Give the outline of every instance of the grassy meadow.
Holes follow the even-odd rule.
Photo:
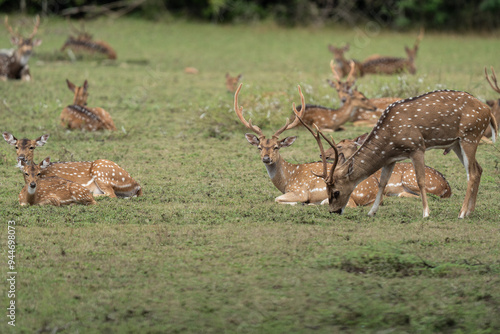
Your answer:
[[[374,218],[367,217],[368,207],[346,209],[344,216],[330,215],[326,206],[282,206],[273,201],[281,193],[272,185],[256,148],[247,143],[243,134],[248,131],[234,114],[232,94],[226,92],[224,75],[243,73],[243,87],[239,99],[245,115],[270,135],[290,117],[292,102],[300,103],[297,87],[300,83],[307,103],[338,107],[338,95],[325,81],[331,77],[329,44],[351,43],[350,57],[362,59],[374,53],[405,57],[404,45],[412,46],[419,31],[400,33],[382,29],[378,32],[343,28],[281,28],[268,23],[249,26],[225,26],[177,21],[155,23],[132,19],[91,21],[85,26],[95,39],[107,41],[119,54],[116,62],[89,56],[74,62],[59,51],[69,32],[66,21],[50,18],[43,21],[37,36],[44,41],[29,62],[34,82],[0,82],[0,129],[21,138],[35,138],[48,132],[48,143],[34,152],[36,163],[49,155],[53,161],[109,159],[126,169],[143,187],[144,196],[127,200],[99,198],[96,207],[19,207],[18,195],[24,183],[16,164],[14,149],[3,140],[0,149],[1,273],[7,276],[7,222],[16,221],[16,328],[7,325],[7,316],[0,321],[0,333],[471,333],[496,333],[500,331],[500,182],[498,145],[480,145],[476,158],[484,169],[475,212],[468,219],[457,219],[466,189],[466,172],[455,155],[436,150],[426,152],[426,163],[445,174],[454,194],[450,199],[429,198],[430,217],[423,220],[421,200],[387,197]],[[426,32],[417,57],[417,75],[369,76],[357,80],[359,89],[369,97],[394,96],[406,97],[437,89],[466,90],[482,100],[499,98],[484,79],[483,67],[493,65],[500,72],[498,38],[494,35],[457,35]],[[111,113],[118,131],[91,133],[64,130],[59,123],[60,112],[74,97],[65,84],[66,78],[79,85],[89,79],[89,107],[102,107]],[[317,161],[319,152],[314,138],[304,129],[293,129],[282,135],[299,135],[296,143],[280,152],[287,161],[297,163]],[[335,141],[357,136],[371,129],[346,126],[346,131],[333,133]],[[7,30],[0,29],[0,48],[10,47]],[[6,282],[2,287],[0,303],[5,313],[8,303]],[[199,74],[185,74],[185,67],[197,67]]]

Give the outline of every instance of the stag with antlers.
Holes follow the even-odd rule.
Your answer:
[[[287,119],[286,124],[272,135],[270,139],[266,137],[258,126],[252,124],[251,120],[247,122],[243,116],[243,107],[238,107],[238,95],[241,89],[242,85],[240,84],[235,94],[234,103],[234,108],[237,115],[241,122],[249,129],[258,135],[248,133],[244,135],[249,143],[259,148],[261,158],[273,183],[283,194],[274,200],[281,204],[312,203],[318,204],[326,202],[327,195],[326,190],[326,186],[322,178],[317,176],[322,170],[323,164],[319,162],[300,164],[292,164],[284,160],[279,153],[279,149],[285,147],[291,146],[296,139],[295,136],[282,139],[278,138],[283,132],[293,127],[299,122],[299,118],[296,117],[292,123]],[[366,184],[362,185],[358,190],[354,191],[349,201],[349,206],[366,205],[371,204],[375,199],[375,194],[370,200],[369,196],[363,196],[366,187],[371,186],[367,180]],[[298,89],[301,99],[302,105],[304,105],[304,97],[299,85]],[[298,115],[303,115],[303,111],[298,112],[294,102],[293,108]],[[371,182],[375,183],[375,189],[378,184],[376,180],[372,178]]]
[[[133,179],[127,171],[114,162],[106,159],[99,159],[92,161],[66,162],[49,162],[41,171],[41,178],[57,177],[80,184],[86,188],[95,196],[105,195],[111,197],[120,197],[124,198],[142,196],[142,189],[138,182]],[[48,133],[33,140],[27,139],[18,139],[8,132],[4,132],[3,137],[8,143],[16,148],[18,162],[25,162],[29,164],[33,164],[34,151],[37,147],[41,147],[45,145],[49,137]]]
[[[409,48],[405,45],[405,51],[407,54],[407,58],[387,57],[382,56],[366,60],[361,64],[363,74],[386,74],[390,75],[400,73],[405,71],[411,74],[416,74],[416,68],[414,63],[418,50],[420,41],[423,39],[424,32],[422,28],[417,38],[413,48]]]
[[[82,86],[78,87],[68,80],[66,80],[68,88],[74,93],[74,99],[73,104],[64,108],[60,116],[61,125],[70,129],[83,129],[88,131],[105,130],[103,129],[112,130],[117,130],[112,119],[108,112],[101,108],[97,107],[91,108],[87,107],[88,89],[88,83],[86,79]]]
[[[328,193],[330,212],[343,213],[351,193],[359,183],[381,168],[380,184],[376,199],[369,213],[370,217],[375,215],[381,202],[384,190],[393,171],[396,162],[408,158],[412,160],[423,205],[423,217],[429,217],[429,210],[425,188],[425,171],[424,154],[427,149],[446,148],[453,150],[466,169],[468,182],[465,199],[458,217],[463,219],[474,211],[482,170],[475,157],[476,150],[482,135],[489,125],[496,135],[496,121],[491,116],[491,112],[489,107],[466,92],[445,90],[440,90],[399,101],[388,107],[359,149],[343,163],[339,165],[339,155],[335,143],[319,132],[334,150],[335,163],[328,173],[323,174]],[[320,148],[326,170],[325,152],[320,144]]]
[[[359,109],[363,108],[363,110],[375,110],[375,106],[369,103],[368,98],[361,93],[354,95],[349,94],[349,90],[353,88],[349,87],[349,81],[345,82],[342,82],[333,65],[333,60],[331,63],[332,70],[337,79],[336,81],[331,81],[332,85],[336,88],[343,104],[340,108],[336,109],[315,105],[306,105],[304,115],[301,120],[309,125],[315,124],[324,131],[335,131],[340,129],[342,125],[348,122],[354,122],[363,117],[358,111]],[[352,78],[355,70],[354,64],[351,61],[351,71],[348,77],[348,79]],[[304,106],[301,105],[296,108],[301,111]]]
[[[347,60],[344,55],[345,52],[349,51],[350,46],[348,42],[345,46],[341,47],[336,47],[332,45],[328,45],[328,49],[332,52],[335,62],[335,69],[337,73],[339,73],[340,77],[344,77],[348,75],[352,71],[350,62],[354,62],[355,71],[353,75],[356,77],[360,77],[363,76],[363,72],[361,64],[359,61],[353,59]]]
[[[15,79],[19,79],[25,81],[30,81],[32,77],[29,70],[28,61],[33,51],[33,48],[41,44],[41,40],[37,39],[34,39],[40,24],[40,16],[36,17],[35,25],[32,33],[26,38],[14,31],[8,22],[8,18],[6,15],[5,20],[5,24],[11,36],[11,41],[17,48],[11,53],[0,53],[0,80]]]

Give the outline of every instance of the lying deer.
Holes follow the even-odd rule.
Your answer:
[[[60,116],[61,125],[70,129],[83,129],[89,131],[93,131],[105,129],[110,130],[117,130],[112,119],[108,112],[103,109],[98,107],[92,108],[87,108],[88,88],[88,83],[86,79],[82,87],[77,87],[68,80],[66,80],[68,88],[74,93],[74,97],[73,104],[64,108]]]
[[[407,55],[407,58],[385,57],[381,57],[365,60],[361,65],[363,74],[386,74],[390,75],[399,73],[407,71],[411,74],[416,74],[416,68],[414,63],[418,50],[419,44],[423,37],[424,32],[422,28],[412,50],[405,45],[405,51]]]
[[[235,94],[234,101],[234,108],[237,115],[241,122],[249,129],[258,135],[248,133],[244,135],[250,144],[258,147],[262,161],[265,165],[272,182],[283,194],[274,200],[281,204],[312,203],[318,204],[323,202],[324,204],[327,197],[326,186],[323,180],[315,175],[323,169],[323,164],[319,162],[300,164],[293,164],[286,161],[282,158],[279,152],[280,148],[287,147],[293,144],[297,137],[287,137],[280,140],[279,137],[283,132],[295,126],[299,119],[296,117],[292,123],[287,119],[286,124],[274,133],[271,138],[267,139],[259,127],[244,119],[243,114],[243,107],[238,107],[238,95],[243,84],[240,84]],[[356,191],[352,193],[352,198],[348,204],[353,206],[370,204],[370,199],[366,196],[362,196]],[[304,104],[304,99],[299,85],[299,93],[301,97],[302,106]],[[293,103],[294,109],[298,115],[303,115],[303,111],[298,112]],[[377,182],[374,187],[377,188],[378,183],[375,179],[371,179],[372,183]],[[375,193],[371,201],[375,201]]]
[[[42,41],[34,38],[37,32],[40,22],[40,16],[36,17],[35,27],[29,37],[25,38],[14,31],[8,23],[8,18],[6,15],[5,20],[5,24],[11,36],[11,43],[18,47],[11,53],[0,53],[0,79],[5,81],[8,79],[20,79],[24,81],[30,81],[32,78],[29,70],[28,61],[32,53],[34,47],[39,46]]]
[[[76,32],[76,36],[72,36],[70,35],[61,48],[61,53],[68,48],[75,52],[86,52],[91,54],[98,53],[105,55],[109,59],[116,59],[117,57],[115,50],[107,43],[99,40],[95,41],[92,35],[86,32],[82,23],[82,27],[80,30],[71,25],[72,29]]]
[[[73,204],[78,204],[91,205],[96,204],[96,202],[88,189],[77,183],[58,177],[41,177],[41,172],[50,165],[50,158],[48,157],[38,164],[28,163],[23,160],[19,160],[18,166],[24,174],[25,184],[19,195],[19,202],[21,206],[30,205],[50,205],[59,206]]]
[[[79,184],[87,188],[94,196],[105,195],[111,197],[133,197],[142,195],[142,188],[125,170],[115,163],[109,160],[101,159],[91,161],[69,162],[51,162],[41,170],[41,178],[55,177],[59,177]],[[4,132],[3,137],[10,145],[15,146],[18,159],[18,161],[29,163],[33,163],[34,149],[45,145],[50,135],[46,134],[34,140],[26,139],[19,140],[9,133]]]
[[[475,157],[476,150],[482,135],[489,124],[494,134],[493,141],[496,137],[497,124],[492,115],[489,107],[466,92],[445,90],[440,90],[399,101],[388,107],[359,149],[343,163],[339,164],[339,155],[335,143],[319,132],[334,150],[334,165],[327,174],[326,158],[324,158],[324,172],[322,176],[327,186],[330,212],[342,214],[352,192],[360,182],[382,168],[378,193],[369,215],[374,216],[381,202],[384,191],[397,161],[411,158],[414,167],[423,205],[423,217],[429,217],[429,209],[426,195],[424,154],[427,149],[448,148],[453,150],[466,169],[468,182],[465,199],[458,217],[463,219],[474,211],[482,170]],[[320,144],[320,150],[323,158],[326,154]]]
[[[384,195],[388,196],[409,197],[419,197],[420,190],[418,186],[414,168],[411,163],[397,162],[395,166],[387,185],[384,191]],[[451,188],[443,175],[439,172],[431,167],[425,166],[425,176],[426,182],[425,187],[426,193],[435,195],[444,198],[449,198],[452,193]],[[344,162],[346,157],[352,156],[363,143],[368,135],[367,133],[353,140],[345,139],[339,142],[336,146],[339,155],[340,163]],[[330,148],[324,152],[327,160],[333,159],[335,155],[334,149]],[[381,169],[372,174],[380,181]]]
[[[335,62],[335,69],[337,73],[339,73],[340,77],[344,77],[348,75],[351,71],[351,67],[350,62],[354,62],[356,70],[354,74],[357,78],[363,76],[363,72],[362,65],[359,61],[353,59],[347,60],[344,55],[345,52],[349,51],[350,46],[348,42],[344,47],[336,47],[332,45],[328,45],[328,49],[333,53]]]
[[[242,78],[242,74],[237,75],[239,76],[234,77],[230,76],[229,72],[228,74],[227,72],[225,76],[226,80],[226,88],[228,92],[233,93],[236,91],[238,82]]]
[[[369,106],[369,110],[362,106],[358,106],[352,118],[353,124],[355,126],[372,126],[377,122],[383,111],[390,104],[400,100],[400,98],[384,97],[386,98],[373,98],[369,99],[355,87],[356,78],[354,76],[354,65],[351,61],[351,71],[345,81],[342,81],[332,61],[330,65],[335,81],[327,80],[330,86],[336,89],[342,104],[349,99],[358,100],[367,102]]]
[[[337,76],[337,81],[331,81],[333,86],[339,91],[339,95],[343,104],[340,108],[336,109],[314,105],[306,105],[304,114],[302,118],[303,122],[309,125],[316,124],[321,130],[335,131],[339,129],[344,123],[357,121],[359,117],[358,109],[362,108],[367,109],[375,110],[375,107],[368,102],[368,98],[361,93],[355,95],[351,95],[343,92],[346,91],[346,83],[343,83],[331,63],[332,69]],[[351,77],[355,69],[353,64],[351,61],[351,71],[348,77]],[[296,108],[302,111],[302,104]]]

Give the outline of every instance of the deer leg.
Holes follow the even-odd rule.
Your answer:
[[[106,195],[112,198],[113,198],[117,197],[113,188],[110,182],[106,180],[102,180],[102,179],[98,177],[95,179],[95,183],[100,190]]]
[[[415,151],[410,157],[412,161],[414,168],[417,182],[422,200],[423,208],[423,217],[425,218],[429,216],[429,209],[427,199],[425,184],[425,164],[424,157],[425,151]]]
[[[392,163],[387,165],[382,168],[379,183],[379,189],[374,203],[368,214],[369,216],[373,216],[375,215],[382,200],[384,191],[387,184],[390,178],[395,165],[395,162]]]
[[[466,170],[468,183],[467,186],[466,195],[458,218],[461,219],[469,215],[474,211],[482,170],[475,158],[475,154],[477,149],[477,144],[462,141],[458,147],[454,148],[454,151],[462,162]]]
[[[307,202],[307,197],[306,199],[304,195],[301,195],[295,192],[289,192],[275,198],[275,202],[276,202],[280,204],[285,204],[294,205],[298,203],[303,203]]]

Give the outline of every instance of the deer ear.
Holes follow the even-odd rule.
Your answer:
[[[237,78],[239,81],[242,77],[242,74],[239,74]]]
[[[338,164],[342,165],[346,160],[344,155],[343,153],[339,153],[338,158],[339,162],[338,160]]]
[[[75,85],[67,79],[66,78],[67,85],[69,89],[73,92],[75,91]]]
[[[48,133],[41,136],[42,137],[37,138],[36,143],[38,147],[41,147],[45,145],[49,137]]]
[[[362,145],[366,139],[368,135],[368,133],[366,133],[360,136],[355,139],[355,143],[358,145]]]
[[[17,144],[17,139],[11,134],[7,132],[5,132],[3,133],[3,137],[10,145],[14,145],[13,146]]]
[[[297,138],[296,136],[289,136],[291,137],[287,137],[280,142],[280,146],[283,147],[287,147],[293,144]]]
[[[17,45],[19,42],[19,38],[15,36],[11,36],[11,40],[10,38],[12,44]]]
[[[245,137],[249,143],[255,146],[258,146],[260,143],[260,141],[256,135],[248,133],[247,134],[246,132]]]
[[[50,164],[50,157],[45,158],[41,163],[40,161],[39,167],[43,169],[48,167]]]
[[[493,107],[495,103],[495,100],[487,100],[486,103],[488,106]],[[4,134],[4,139],[5,137],[5,132]]]
[[[326,80],[327,82],[331,87],[336,89],[339,90],[339,85],[337,81],[333,81],[329,79]]]
[[[85,80],[83,86],[84,90],[87,91],[88,87],[88,82],[89,81]]]
[[[42,40],[38,39],[34,39],[36,40],[33,40],[33,46],[36,47],[41,45],[42,44]]]
[[[352,174],[353,170],[354,159],[351,159],[351,161],[348,167],[348,171],[346,175],[348,176]]]

